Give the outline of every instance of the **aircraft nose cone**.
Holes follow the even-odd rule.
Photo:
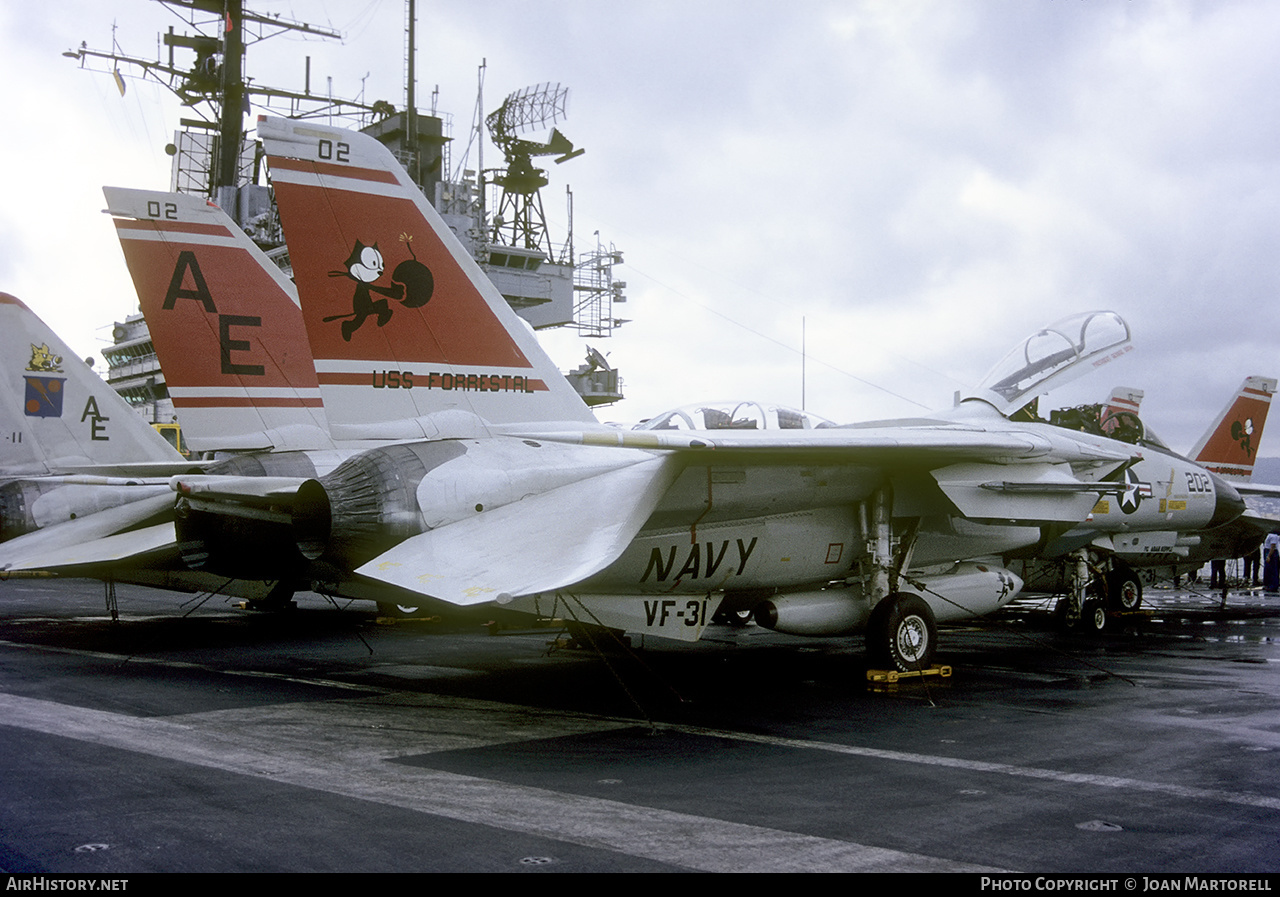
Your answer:
[[[1229,482],[1215,474],[1209,473],[1215,489],[1215,504],[1214,513],[1208,525],[1211,528],[1228,523],[1236,519],[1247,509],[1245,503],[1240,495]]]

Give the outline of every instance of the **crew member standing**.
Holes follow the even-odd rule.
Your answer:
[[[1273,532],[1267,535],[1263,545],[1263,583],[1265,592],[1271,594],[1277,593],[1280,589],[1280,534]]]

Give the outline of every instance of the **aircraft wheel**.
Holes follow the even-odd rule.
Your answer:
[[[1075,628],[1081,623],[1082,615],[1082,608],[1069,597],[1063,597],[1056,603],[1054,610],[1054,616],[1059,627],[1067,631]]]
[[[1083,606],[1081,624],[1087,631],[1100,632],[1105,628],[1107,620],[1105,605],[1100,601],[1089,601]]]
[[[407,619],[418,616],[420,612],[420,608],[416,606],[377,602],[378,614],[383,617]]]
[[[729,625],[735,628],[745,627],[752,620],[753,612],[751,609],[730,612],[727,616],[727,621]]]
[[[739,611],[731,611],[720,609],[712,615],[712,623],[726,625],[740,625],[736,619],[741,612]]]
[[[929,665],[936,649],[937,629],[933,613],[926,602],[917,596],[903,593],[895,593],[882,600],[873,610],[868,624],[867,637],[868,652],[873,663],[904,672],[926,669]]]
[[[1126,566],[1121,566],[1109,573],[1107,582],[1110,599],[1113,607],[1118,610],[1125,612],[1131,612],[1139,609],[1142,599],[1142,585],[1138,576]]]
[[[282,580],[277,582],[263,598],[256,600],[249,600],[247,604],[250,610],[269,612],[276,612],[292,610],[296,610],[296,604],[293,600],[295,589],[293,582]]]

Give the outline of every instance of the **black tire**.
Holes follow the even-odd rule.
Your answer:
[[[410,619],[421,615],[421,609],[415,606],[378,602],[377,606],[379,616],[387,618],[400,619]]]
[[[933,612],[925,601],[917,596],[905,593],[895,593],[882,600],[873,610],[869,621],[866,639],[869,657],[875,665],[904,672],[927,669],[932,661],[937,641],[937,628]]]
[[[1060,629],[1068,631],[1073,629],[1080,625],[1083,613],[1082,609],[1073,609],[1073,603],[1070,598],[1062,597],[1056,604],[1054,610],[1055,621]]]
[[[249,600],[247,604],[248,608],[255,611],[268,612],[279,612],[295,610],[296,604],[293,599],[295,592],[295,585],[291,582],[282,580],[277,582],[263,598],[256,600]]]
[[[741,608],[734,610],[718,610],[712,616],[712,623],[720,623],[724,626],[732,626],[736,630],[751,622],[751,616],[754,612],[754,608]]]
[[[1090,600],[1086,602],[1082,608],[1081,627],[1088,632],[1099,632],[1104,630],[1107,623],[1106,608],[1101,601]]]
[[[1110,606],[1115,610],[1123,612],[1133,612],[1140,608],[1142,600],[1142,584],[1138,576],[1127,566],[1119,565],[1107,576],[1107,582]]]

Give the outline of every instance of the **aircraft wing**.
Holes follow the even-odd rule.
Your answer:
[[[1084,519],[1100,492],[1113,491],[1117,484],[1094,481],[1134,460],[1126,451],[1042,432],[942,426],[852,428],[798,432],[668,432],[579,429],[526,434],[546,441],[593,446],[616,446],[645,460],[558,487],[416,535],[358,568],[360,575],[459,604],[483,603],[501,595],[519,596],[554,590],[588,578],[617,559],[644,525],[679,472],[690,465],[793,464],[798,460],[881,469],[889,477],[901,471],[928,472],[965,517],[1036,522],[1075,522]],[[104,562],[162,549],[165,532],[172,543],[172,496],[159,496],[27,535],[0,547],[0,569],[37,569]],[[178,490],[192,501],[230,505],[275,505],[296,492],[299,481],[291,478],[184,477]],[[164,533],[153,525],[169,523]]]
[[[1137,449],[1121,443],[1073,438],[1067,431],[987,428],[929,422],[920,424],[810,430],[622,431],[612,430],[543,433],[531,438],[653,450],[677,455],[684,463],[717,465],[791,463],[802,461],[881,468],[889,476],[910,471],[929,473],[960,514],[974,520],[995,520],[1033,525],[1048,523],[1078,523],[1085,519],[1101,494],[1121,491],[1124,484],[1101,479],[1141,459]]]
[[[1199,533],[1200,542],[1192,551],[1192,558],[1198,559],[1243,557],[1257,550],[1268,535],[1273,532],[1280,532],[1280,518],[1248,510],[1230,522]]]
[[[1259,542],[1269,533],[1280,531],[1280,518],[1251,510],[1247,510],[1232,524],[1256,537]]]
[[[552,591],[583,580],[608,566],[624,551],[652,513],[679,470],[668,458],[659,457],[575,482],[412,537],[356,570],[359,574],[415,592],[463,606]]]
[[[576,444],[687,453],[703,453],[728,463],[730,454],[742,459],[793,461],[800,457],[829,455],[843,462],[890,466],[929,465],[965,462],[1023,462],[1041,460],[1065,463],[1122,463],[1137,460],[1139,455],[1045,431],[1035,432],[1024,429],[995,430],[942,425],[932,426],[892,426],[790,431],[768,430],[667,431],[598,429],[594,430],[535,431],[529,428],[507,429],[508,435]]]
[[[1052,438],[1026,432],[992,432],[942,428],[807,431],[793,435],[768,432],[555,431],[523,434],[541,440],[652,451],[654,459],[538,494],[410,538],[356,570],[359,574],[455,604],[467,605],[552,591],[586,579],[616,561],[645,523],[679,470],[691,464],[794,463],[799,458],[882,468],[888,474],[907,469],[930,470],[942,489],[975,517],[1076,523],[1085,518],[1100,492],[1113,491],[1117,485],[1076,479],[1068,462],[1079,461],[1099,475],[1131,463],[1133,456],[1068,439],[1059,444]]]
[[[1231,484],[1241,496],[1249,496],[1268,497],[1273,498],[1280,497],[1280,486],[1266,484],[1247,482],[1241,482],[1232,480]]]

